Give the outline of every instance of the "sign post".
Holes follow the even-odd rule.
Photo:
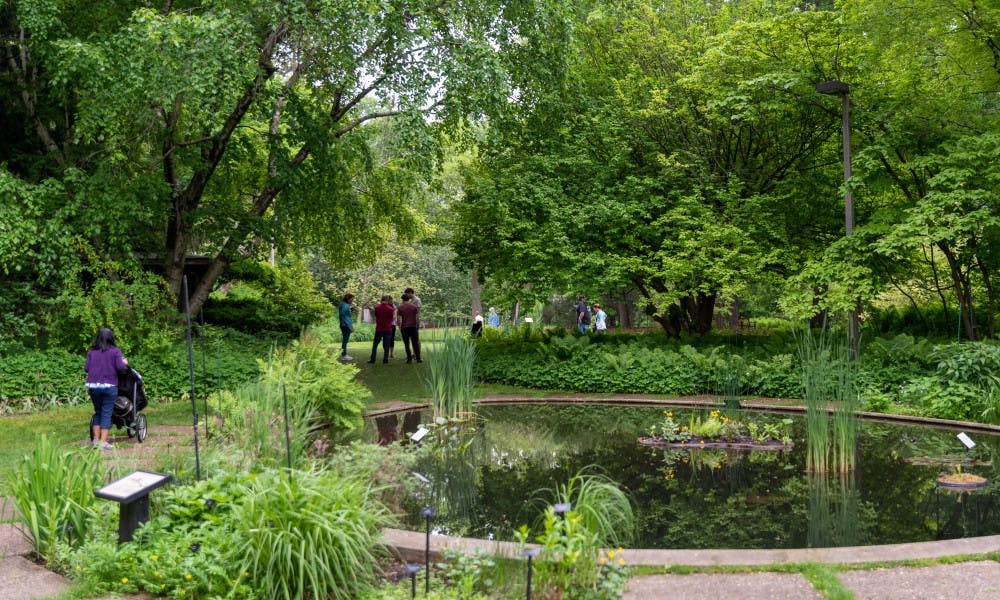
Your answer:
[[[118,502],[120,506],[119,525],[119,543],[131,541],[135,530],[149,519],[149,493],[153,490],[166,484],[171,480],[171,475],[139,470],[94,491],[97,497]]]

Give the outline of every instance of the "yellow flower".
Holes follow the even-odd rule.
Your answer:
[[[150,559],[154,561],[158,560],[158,555],[154,554],[152,554],[151,556],[150,554]]]
[[[128,582],[128,578],[127,577],[123,577],[121,580],[122,583],[125,584]]]
[[[619,566],[623,566],[625,565],[625,561],[624,558],[620,558],[618,562]]]
[[[184,580],[191,580],[192,578],[193,577],[189,574],[185,574],[184,578],[186,579]]]
[[[604,556],[601,556],[599,560],[599,564],[603,566],[604,565],[606,564],[607,560]]]
[[[607,555],[609,559],[613,559],[615,555],[615,551],[614,550],[610,550]]]
[[[165,589],[166,585],[165,584],[161,584],[161,589]]]
[[[623,552],[623,548],[619,547],[617,550],[618,553],[622,553]]]

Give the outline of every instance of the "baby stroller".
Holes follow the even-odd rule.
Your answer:
[[[119,428],[124,428],[130,438],[136,438],[141,444],[147,437],[147,423],[146,416],[141,412],[148,404],[144,389],[142,375],[131,367],[127,367],[125,373],[119,373],[118,396],[112,411],[111,424]],[[91,441],[94,435],[91,428]]]

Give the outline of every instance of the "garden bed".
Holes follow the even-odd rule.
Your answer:
[[[693,437],[687,440],[679,441],[669,441],[663,438],[649,437],[644,437],[637,439],[640,445],[652,447],[686,448],[720,448],[742,450],[785,450],[790,449],[795,445],[791,443],[785,443],[780,440],[772,439],[757,441],[750,437],[739,436],[731,439],[703,438]]]

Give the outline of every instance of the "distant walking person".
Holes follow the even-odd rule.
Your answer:
[[[419,338],[419,315],[420,309],[412,303],[410,295],[407,293],[402,294],[402,302],[396,310],[400,318],[400,328],[406,354],[406,362],[410,364],[414,357],[418,363],[423,362],[421,356],[421,348]]]
[[[393,334],[394,321],[397,313],[391,303],[391,297],[387,295],[382,295],[380,303],[374,308],[375,322],[375,334],[370,357],[367,363],[375,363],[378,347],[381,341],[383,352],[383,364],[388,363],[390,347],[390,339]]]
[[[484,319],[480,312],[476,312],[474,318],[473,323],[471,329],[471,335],[474,337],[481,337],[484,323]]]
[[[582,294],[578,295],[578,301],[575,306],[578,329],[581,334],[585,334],[589,328],[591,320],[591,313],[590,308],[586,301],[586,297]]]
[[[91,443],[93,448],[109,450],[114,448],[108,441],[113,408],[118,396],[118,374],[125,371],[127,367],[127,361],[116,344],[114,333],[110,328],[103,327],[98,330],[95,340],[89,349],[85,362],[84,369],[87,374],[86,386],[94,407],[94,414],[91,420]]]
[[[351,308],[351,304],[354,298],[354,294],[348,293],[344,295],[338,311],[342,338],[342,349],[341,360],[344,361],[354,360],[347,353],[347,347],[350,336],[354,328]]]
[[[489,307],[489,313],[487,317],[487,322],[489,326],[494,327],[500,327],[500,318],[496,311],[495,307]]]
[[[405,288],[404,293],[409,295],[412,304],[419,309],[422,309],[422,303],[421,299],[417,296],[412,288]]]
[[[607,329],[607,314],[602,309],[599,303],[593,303],[594,323],[594,327],[596,334],[604,333]]]

